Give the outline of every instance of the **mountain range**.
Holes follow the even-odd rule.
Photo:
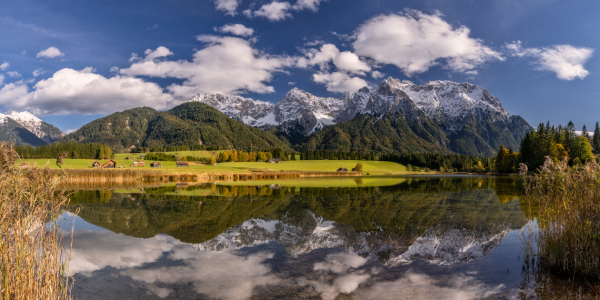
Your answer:
[[[499,100],[491,95],[486,89],[467,83],[459,83],[448,81],[433,81],[420,86],[406,80],[402,81],[390,77],[384,80],[372,92],[367,86],[354,93],[348,93],[339,98],[318,97],[296,88],[289,91],[283,99],[276,104],[269,103],[236,96],[225,96],[218,94],[200,94],[193,97],[190,101],[205,103],[216,108],[228,116],[248,125],[268,130],[300,150],[313,150],[322,149],[346,151],[362,151],[367,150],[409,152],[434,151],[439,152],[454,152],[462,154],[493,155],[500,145],[517,149],[522,138],[532,128],[523,118],[509,114]]]
[[[118,150],[128,149],[132,146],[155,147],[175,145],[202,145],[224,149],[266,149],[272,147],[301,151],[308,150],[326,150],[370,152],[435,152],[493,156],[501,145],[516,150],[525,134],[533,128],[522,118],[508,113],[499,100],[490,94],[488,90],[472,84],[447,81],[433,81],[420,85],[390,77],[380,82],[376,89],[363,88],[356,92],[348,93],[338,98],[316,96],[294,87],[276,104],[235,96],[226,96],[219,94],[198,94],[189,101],[168,111],[160,111],[145,107],[120,112],[92,121],[69,135],[62,137],[60,130],[28,113],[14,113],[4,117],[5,122],[0,127],[0,139],[35,145],[53,142],[59,138],[61,142],[91,142],[106,143]]]
[[[13,112],[7,115],[0,113],[0,141],[12,142],[16,145],[29,145],[38,146],[53,143],[66,135],[61,130],[54,126],[43,121],[34,115],[26,111],[23,112]]]

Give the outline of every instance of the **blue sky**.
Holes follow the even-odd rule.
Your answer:
[[[437,0],[427,1],[291,0],[287,1],[259,0],[151,0],[145,1],[5,0],[0,13],[0,112],[28,110],[65,131],[77,128],[94,119],[116,111],[142,106],[167,109],[188,99],[196,93],[214,93],[237,94],[259,100],[277,102],[294,86],[320,96],[337,96],[365,85],[373,87],[385,76],[410,80],[419,84],[432,80],[448,80],[473,83],[485,87],[500,100],[511,114],[521,115],[533,126],[542,121],[564,124],[572,119],[579,129],[585,123],[590,129],[600,118],[600,62],[597,50],[600,46],[600,1],[518,0]]]

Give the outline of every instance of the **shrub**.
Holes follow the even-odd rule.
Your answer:
[[[363,164],[359,162],[359,163],[356,164],[355,169],[356,172],[361,172],[362,174],[363,170]]]

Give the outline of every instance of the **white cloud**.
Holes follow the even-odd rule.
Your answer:
[[[293,16],[288,12],[292,7],[289,2],[282,2],[275,1],[264,5],[259,9],[252,13],[253,16],[264,17],[271,21],[280,21]]]
[[[0,70],[6,70],[10,65],[9,63],[5,62],[1,64],[0,65]]]
[[[54,47],[49,47],[48,49],[41,51],[36,55],[37,58],[44,57],[49,58],[53,58],[60,57],[64,56],[64,52],[63,54],[58,48]]]
[[[147,30],[153,30],[158,28],[160,26],[157,24],[155,24],[149,27],[146,27]]]
[[[332,44],[324,44],[320,50],[314,49],[307,51],[306,58],[299,59],[298,66],[304,68],[310,66],[317,65],[321,66],[321,70],[326,70],[328,62],[332,62],[339,70],[347,71],[352,73],[364,75],[364,72],[372,71],[368,64],[360,60],[360,58],[355,54],[348,51],[340,52],[336,46]]]
[[[31,90],[27,87],[27,82],[6,84],[0,91],[0,104],[4,105],[5,109],[22,110],[28,110],[39,115],[77,113],[84,114],[105,114],[137,107],[147,106],[159,109],[168,107],[172,100],[172,96],[164,93],[161,87],[154,83],[146,82],[142,79],[119,75],[109,78],[93,73],[93,69],[89,67],[79,71],[67,68],[62,69],[53,74],[50,78],[38,81]]]
[[[358,90],[363,87],[368,86],[368,83],[364,80],[358,77],[353,77],[348,74],[344,72],[335,72],[331,73],[323,72],[318,72],[313,75],[313,81],[317,83],[325,84],[328,91],[339,93],[354,92]]]
[[[68,134],[72,133],[78,130],[80,128],[72,128],[74,129],[69,129],[64,133]]]
[[[228,24],[216,29],[218,31],[225,33],[229,33],[240,36],[249,36],[253,35],[254,31],[252,28],[249,28],[241,24]]]
[[[292,81],[288,82],[288,85],[294,85],[297,83],[295,82],[290,82]],[[0,82],[1,84],[1,80]]]
[[[228,15],[235,16],[237,7],[241,4],[241,0],[215,0],[216,9],[218,10],[225,11],[227,16]]]
[[[23,76],[19,73],[15,71],[10,71],[5,73],[10,77],[19,77]]]
[[[383,73],[375,70],[371,72],[371,76],[375,79],[379,79],[384,77],[386,75]]]
[[[35,70],[32,73],[34,77],[38,77],[38,76],[43,74],[46,72],[42,70],[42,68],[39,69]]]
[[[114,73],[118,73],[120,69],[118,67],[114,66],[110,68],[110,72]]]
[[[5,77],[2,75],[0,75],[0,86],[3,84]]]
[[[574,80],[575,78],[584,79],[589,73],[583,66],[592,56],[594,50],[589,48],[582,47],[578,48],[570,45],[556,45],[551,47],[537,48],[523,48],[521,41],[505,44],[505,48],[514,56],[524,57],[525,56],[535,58],[535,69],[542,71],[549,71],[554,72],[559,79],[566,80]]]
[[[455,28],[444,20],[440,14],[429,15],[421,12],[412,10],[404,13],[377,16],[368,21],[357,29],[353,46],[356,54],[374,59],[377,63],[392,64],[398,67],[408,76],[427,71],[430,67],[440,64],[445,68],[458,72],[463,72],[474,69],[491,60],[504,60],[501,54],[484,45],[481,40],[469,37],[470,31],[466,26]]]
[[[287,56],[277,56],[266,54],[252,48],[249,41],[235,37],[204,36],[198,36],[198,40],[207,43],[206,47],[194,53],[192,60],[166,61],[146,58],[141,61],[133,63],[129,68],[121,69],[119,73],[127,75],[185,79],[182,85],[174,84],[168,87],[169,91],[178,99],[186,100],[199,93],[210,93],[237,94],[247,91],[262,93],[269,93],[274,92],[274,87],[264,84],[272,79],[274,72],[282,72],[284,67],[289,67],[295,65],[295,59]]]
[[[299,0],[291,7],[295,10],[302,10],[307,9],[311,10],[315,12],[318,11],[318,7],[322,1],[323,0]]]

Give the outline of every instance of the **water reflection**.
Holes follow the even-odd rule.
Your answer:
[[[76,273],[75,296],[88,299],[124,298],[141,299],[162,298],[183,299],[212,298],[223,299],[314,298],[333,299],[341,295],[351,294],[358,299],[474,299],[502,295],[510,298],[517,295],[521,276],[506,270],[518,270],[521,264],[517,260],[520,248],[517,232],[528,220],[519,199],[517,182],[511,179],[474,177],[453,178],[406,178],[396,185],[381,187],[373,186],[357,188],[339,187],[318,188],[277,185],[243,186],[206,185],[182,187],[173,186],[145,188],[132,191],[82,191],[73,195],[73,209],[80,209],[79,218],[106,230],[75,230],[71,270]]]

